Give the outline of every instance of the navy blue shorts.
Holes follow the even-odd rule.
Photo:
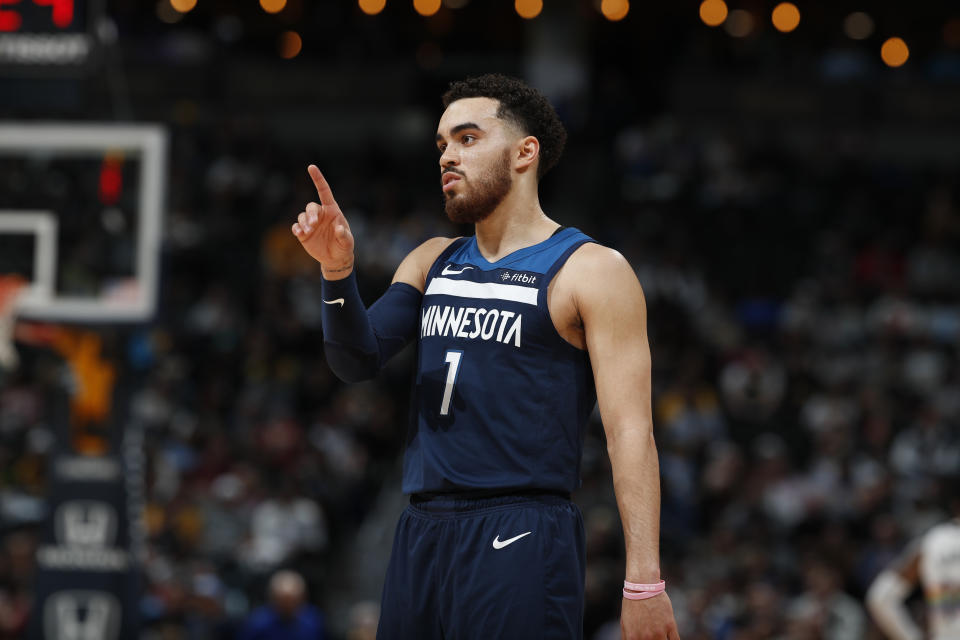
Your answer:
[[[439,497],[421,501],[413,498],[398,522],[383,592],[377,640],[582,639],[585,568],[584,528],[580,509],[566,498],[550,495],[514,496],[473,499]]]

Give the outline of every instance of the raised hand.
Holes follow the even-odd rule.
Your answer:
[[[332,191],[319,169],[311,163],[307,170],[318,192],[320,203],[310,202],[304,211],[299,214],[297,222],[292,225],[292,231],[309,255],[321,263],[324,276],[330,279],[339,279],[348,276],[352,269],[354,258],[354,239],[347,221],[333,196]]]

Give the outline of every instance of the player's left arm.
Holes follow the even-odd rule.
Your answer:
[[[615,490],[626,542],[626,581],[653,585],[661,579],[659,560],[659,529],[660,495],[658,456],[654,439],[651,410],[651,359],[646,327],[646,305],[640,283],[626,259],[616,251],[597,245],[585,245],[570,260],[575,279],[574,295],[593,369],[600,411],[606,436]],[[621,626],[624,640],[679,638],[669,597],[664,593],[644,600],[622,599]]]
[[[877,625],[890,640],[921,640],[924,636],[922,630],[911,617],[904,602],[920,582],[920,567],[922,556],[922,546],[920,540],[916,540],[892,563],[881,571],[868,588],[865,598],[867,608]]]

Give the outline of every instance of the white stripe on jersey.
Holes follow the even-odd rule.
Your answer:
[[[424,295],[427,296],[440,294],[467,298],[505,300],[537,306],[538,288],[498,283],[485,283],[436,277],[431,280]]]

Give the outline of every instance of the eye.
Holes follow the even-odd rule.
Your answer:
[[[461,139],[462,143],[467,144],[468,144],[476,140],[476,136],[469,134],[465,134]]]
[[[445,144],[441,144],[437,146],[438,152],[442,154],[445,150],[447,145]]]

